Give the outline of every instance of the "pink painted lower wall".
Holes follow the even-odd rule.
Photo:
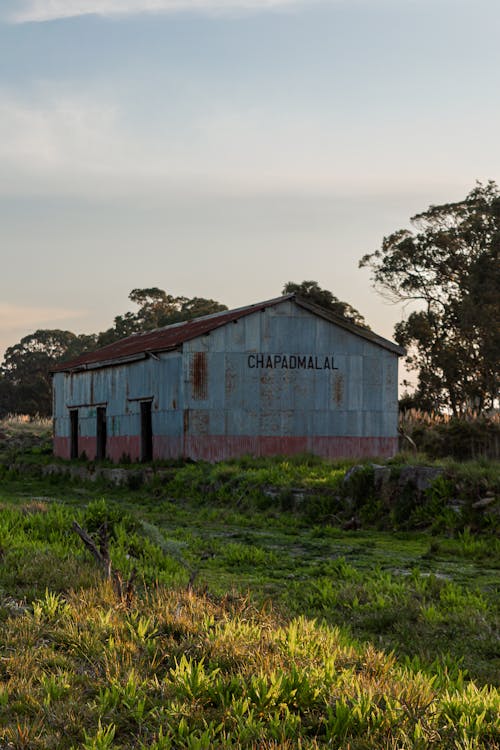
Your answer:
[[[118,462],[125,457],[129,457],[131,461],[136,461],[140,460],[140,437],[116,437],[108,438],[106,446],[106,457],[114,462]],[[79,436],[78,441],[78,452],[79,456],[85,455],[88,460],[94,460],[96,456],[96,452],[97,442],[95,437],[87,437]],[[54,455],[66,459],[71,459],[71,446],[69,438],[61,437],[55,437],[54,442]]]
[[[329,459],[345,458],[388,457],[394,456],[398,449],[398,438],[364,437],[312,437],[308,436],[294,437],[274,437],[266,436],[244,437],[229,437],[225,436],[195,437],[186,437],[184,444],[184,455],[195,460],[217,461],[245,455],[265,456],[310,453]]]
[[[155,459],[175,459],[183,456],[183,452],[182,437],[153,436],[153,455]]]
[[[115,436],[113,437],[108,437],[106,445],[106,457],[114,462],[119,462],[125,459],[129,459],[134,462],[140,460],[141,456],[141,441],[139,436]]]
[[[55,456],[65,459],[70,459],[70,439],[66,437],[61,437],[55,436],[53,442],[53,452]]]
[[[206,436],[200,437],[188,436],[183,440],[175,437],[155,436],[153,440],[153,458],[158,460],[182,457],[213,462],[246,455],[263,456],[311,453],[330,459],[344,458],[391,457],[398,451],[398,438],[368,437],[319,437],[219,436]],[[106,449],[106,457],[115,462],[121,461],[125,455],[133,461],[139,461],[141,456],[141,442],[138,436],[108,437]],[[55,437],[54,442],[54,454],[60,458],[70,459],[70,438]],[[96,439],[80,437],[78,446],[80,455],[84,452],[89,460],[94,460],[96,453]]]

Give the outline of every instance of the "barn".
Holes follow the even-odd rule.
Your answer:
[[[258,456],[309,452],[329,458],[378,456],[389,457],[397,451],[397,409],[398,359],[405,351],[393,343],[293,294],[134,335],[56,366],[53,373],[54,452],[58,457],[144,461],[182,457],[213,461],[249,454]]]

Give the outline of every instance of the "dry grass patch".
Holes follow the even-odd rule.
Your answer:
[[[496,688],[479,688],[445,672],[432,678],[413,668],[400,666],[394,656],[350,640],[341,630],[303,618],[284,623],[273,612],[257,610],[247,599],[228,597],[221,599],[156,586],[135,597],[130,609],[118,602],[110,586],[103,584],[84,590],[73,591],[64,596],[48,591],[26,611],[7,617],[0,625],[0,746],[7,748],[149,748],[288,748],[418,748],[500,748],[500,698]]]

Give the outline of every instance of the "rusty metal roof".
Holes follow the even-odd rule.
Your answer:
[[[156,353],[177,349],[185,342],[206,334],[218,328],[255,312],[259,312],[293,298],[298,305],[329,321],[400,355],[404,354],[405,350],[393,343],[375,334],[371,330],[355,325],[346,319],[307,301],[292,293],[262,302],[231,310],[217,313],[132,335],[94,351],[84,353],[78,357],[55,366],[51,372],[65,372],[99,368],[143,359]]]

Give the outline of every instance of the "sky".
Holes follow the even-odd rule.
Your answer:
[[[88,334],[109,328],[115,316],[136,308],[127,298],[132,288],[157,286],[175,295],[209,297],[234,307],[278,296],[287,281],[314,280],[360,311],[374,330],[388,339],[406,310],[387,302],[372,288],[369,270],[357,268],[360,257],[379,248],[384,236],[407,225],[410,217],[427,206],[462,199],[479,180],[498,180],[500,173],[500,3],[496,0],[0,0],[0,353],[37,328],[60,328]]]

